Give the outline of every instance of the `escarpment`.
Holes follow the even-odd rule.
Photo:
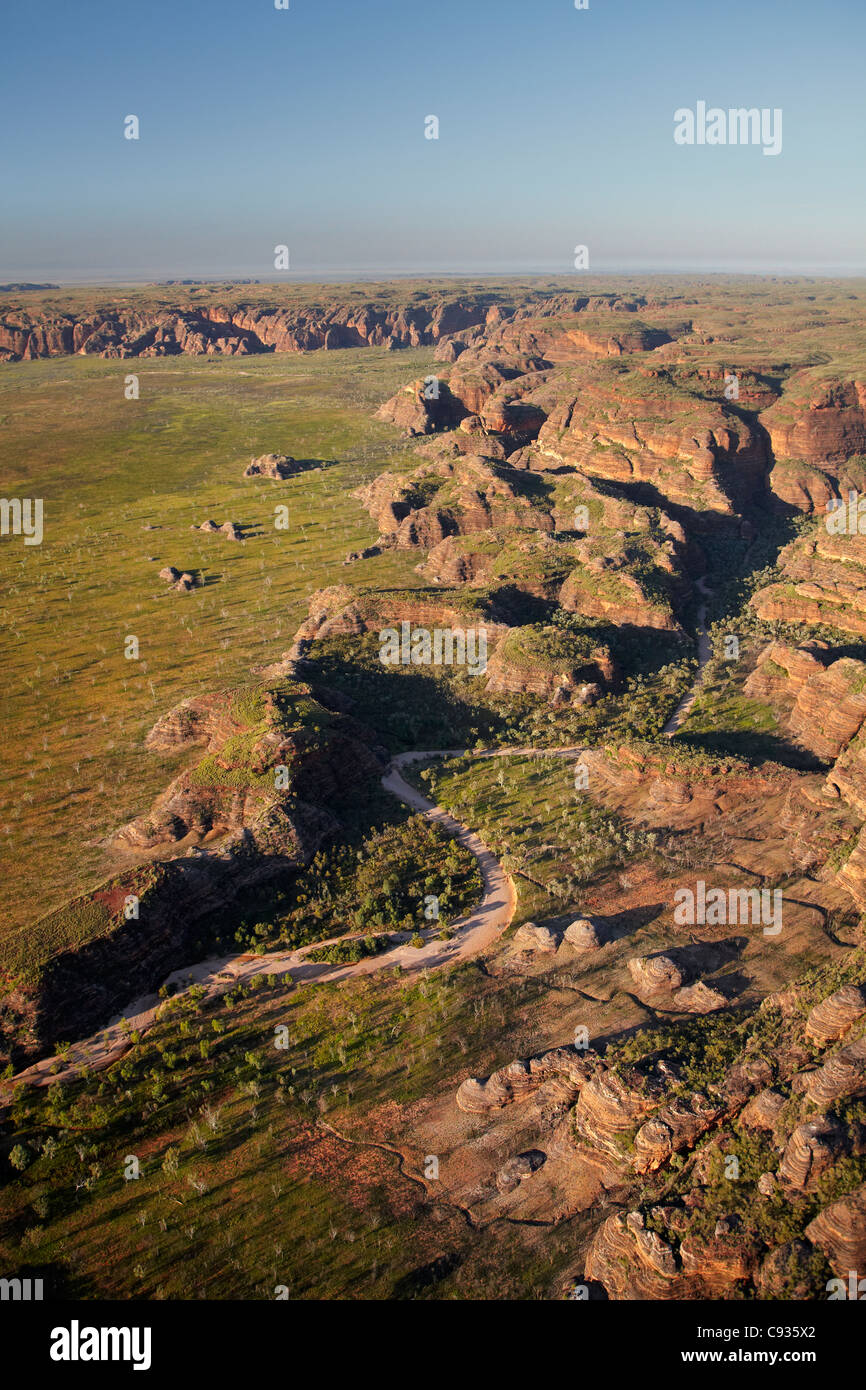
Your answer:
[[[851,378],[829,375],[821,368],[792,375],[782,399],[761,413],[761,422],[768,433],[774,454],[777,458],[798,459],[821,468],[827,467],[831,476],[836,476],[836,466],[844,464],[854,455],[866,455],[866,373]]]
[[[32,297],[22,298],[23,287],[5,286],[6,303],[0,305],[0,356],[11,361],[77,353],[122,358],[174,355],[179,353],[242,355],[271,351],[300,352],[358,347],[415,347],[468,341],[498,327],[533,304],[542,315],[569,312],[586,316],[585,339],[591,351],[625,351],[668,340],[664,330],[632,323],[631,314],[641,300],[624,301],[614,294],[575,296],[536,291],[486,293],[424,290],[402,296],[389,287],[375,298],[346,300],[335,291],[310,304],[303,295],[270,286],[252,294],[242,287],[220,291],[204,283],[194,287],[154,286],[135,295],[104,296],[101,304],[81,310],[58,286],[43,286],[45,307],[34,307]]]
[[[131,309],[124,302],[109,303],[91,313],[51,312],[35,313],[17,305],[0,309],[0,350],[7,360],[23,360],[74,353],[112,358],[153,357],[182,354],[245,355],[266,352],[298,352],[369,346],[415,347],[435,343],[448,334],[484,324],[489,309],[483,298],[454,296],[424,304],[386,307],[372,304],[348,304],[335,300],[325,306],[300,305],[287,307],[234,303],[189,304]]]

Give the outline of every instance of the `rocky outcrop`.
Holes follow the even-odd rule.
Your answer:
[[[472,1114],[486,1114],[527,1098],[548,1082],[555,1081],[565,1094],[570,1094],[572,1101],[594,1065],[592,1057],[572,1047],[563,1047],[549,1051],[529,1060],[518,1059],[492,1073],[488,1078],[470,1077],[462,1082],[456,1093],[456,1104],[461,1111]]]
[[[710,1238],[687,1236],[679,1240],[676,1229],[678,1211],[659,1205],[645,1215],[640,1210],[617,1214],[605,1220],[592,1243],[586,1261],[586,1278],[602,1283],[611,1298],[627,1300],[710,1299],[726,1296],[755,1276],[757,1264],[754,1251],[735,1233],[723,1228]],[[667,1232],[668,1240],[657,1231],[659,1226]]]
[[[588,649],[581,650],[582,644],[570,641],[559,629],[518,628],[507,633],[490,658],[486,690],[493,693],[515,695],[531,694],[545,699],[556,705],[592,705],[615,683],[616,669],[608,647],[590,645]]]
[[[633,1166],[636,1172],[651,1172],[668,1162],[672,1154],[692,1149],[700,1136],[712,1127],[724,1112],[724,1106],[695,1091],[689,1098],[664,1104],[635,1134]]]
[[[308,687],[283,686],[272,689],[252,687],[244,697],[233,691],[199,705],[191,700],[159,722],[147,738],[150,748],[165,747],[171,742],[207,740],[202,761],[176,778],[146,814],[118,830],[112,840],[116,848],[139,851],[180,843],[242,845],[253,875],[273,872],[277,861],[289,866],[305,863],[338,824],[332,815],[316,806],[305,807],[298,797],[298,788],[309,781],[308,763],[315,763],[325,791],[326,760],[322,758],[323,745],[332,764],[329,776],[333,784],[335,762],[343,754],[352,759],[357,775],[376,773],[380,762],[359,739],[353,721],[316,708]]]
[[[458,1107],[465,1112],[479,1114],[498,1109],[525,1098],[535,1090],[540,1082],[533,1078],[528,1062],[516,1060],[485,1079],[474,1077],[467,1078],[458,1089],[456,1099]]]
[[[835,1117],[822,1115],[796,1127],[786,1145],[779,1168],[779,1176],[789,1188],[802,1191],[814,1190],[820,1180],[846,1151],[846,1137],[844,1128]]]
[[[824,1251],[835,1275],[847,1281],[851,1271],[855,1271],[859,1280],[865,1277],[863,1272],[866,1268],[866,1182],[855,1190],[824,1208],[806,1228],[805,1233],[813,1245]]]
[[[528,528],[486,530],[448,536],[432,547],[426,560],[417,566],[417,571],[433,584],[499,587],[545,599],[555,599],[576,558],[573,544],[569,539],[554,536]]]
[[[780,642],[772,642],[760,653],[756,666],[744,687],[746,695],[769,702],[786,716],[787,727],[794,739],[804,748],[825,760],[836,758],[858,733],[866,720],[866,663],[850,658],[831,660],[823,644],[808,644],[794,648]]]
[[[830,534],[823,524],[819,524],[814,533],[795,540],[783,550],[779,558],[780,580],[758,590],[751,600],[751,605],[759,617],[765,620],[829,627],[859,636],[866,634],[866,534]]]
[[[767,1087],[754,1096],[743,1109],[739,1121],[744,1127],[773,1132],[787,1098],[783,1092],[773,1087]]]
[[[866,771],[866,730],[861,726],[860,731],[840,754],[827,776],[825,787],[828,797],[839,797],[850,805],[859,816],[866,817],[866,781],[863,776]]]
[[[166,566],[159,573],[159,578],[165,581],[177,592],[189,592],[200,585],[200,580],[196,574],[186,571],[181,572],[173,566]]]
[[[627,1213],[617,1213],[607,1218],[593,1240],[585,1264],[585,1278],[602,1284],[611,1298],[627,1300],[657,1299],[671,1296],[670,1290],[679,1272],[673,1246],[655,1231],[648,1229],[642,1212],[634,1211]]]
[[[506,1162],[496,1175],[496,1187],[502,1193],[508,1193],[513,1191],[542,1167],[546,1160],[546,1156],[542,1151],[535,1149],[514,1156]]]
[[[514,938],[515,946],[522,950],[527,950],[535,953],[552,954],[557,951],[559,944],[559,938],[557,934],[547,927],[530,921],[523,924],[516,932]]]
[[[574,1132],[591,1145],[619,1159],[623,1158],[623,1143],[629,1140],[648,1113],[657,1107],[664,1093],[664,1086],[660,1079],[631,1071],[624,1077],[606,1068],[600,1068],[582,1087],[574,1115]]]
[[[437,431],[454,428],[467,413],[461,402],[451,394],[448,384],[437,377],[431,377],[415,381],[403,388],[381,406],[376,413],[376,418],[394,425],[410,437],[429,435]]]
[[[866,1033],[844,1042],[866,1013],[861,949],[851,956],[840,977],[838,964],[823,971],[824,981],[811,975],[723,1026],[654,1023],[644,1035],[640,1030],[577,1063],[571,1049],[564,1053],[573,1088],[568,1115],[556,1109],[556,1138],[538,1146],[551,1159],[582,1173],[603,1171],[605,1188],[626,1206],[599,1220],[585,1256],[583,1282],[602,1284],[609,1298],[677,1299],[828,1296],[826,1259],[839,1277],[863,1265],[866,1222],[862,1176],[866,1152],[866,1125],[858,1118],[866,1088]],[[479,1117],[534,1093],[541,1075],[563,1066],[562,1054],[546,1054],[530,1063],[516,1062],[484,1081],[470,1079],[461,1087],[457,1105]],[[549,1100],[538,1099],[519,1130],[523,1143],[546,1132]],[[772,1240],[776,1211],[783,1210],[788,1239]]]
[[[514,528],[548,532],[553,531],[553,519],[527,488],[521,474],[481,455],[463,455],[456,458],[434,459],[422,465],[407,477],[384,473],[354,493],[370,513],[382,534],[393,534],[398,548],[435,547],[447,537]]]
[[[563,392],[539,433],[536,447],[550,465],[568,465],[591,477],[664,499],[689,513],[691,523],[705,530],[719,517],[732,516],[739,505],[762,490],[769,465],[761,434],[726,406],[724,400],[712,402],[688,389],[665,369],[638,366],[632,373],[612,366],[583,371],[578,380],[579,391]]]
[[[600,948],[604,940],[603,934],[598,925],[589,918],[576,918],[566,927],[563,938],[565,942],[575,950],[581,953],[593,951]]]
[[[806,1076],[805,1093],[811,1103],[823,1109],[844,1098],[866,1096],[866,1036],[834,1052],[821,1067]]]
[[[818,1044],[824,1046],[843,1037],[853,1024],[866,1014],[866,987],[847,985],[831,994],[811,1009],[807,1017],[804,1030],[807,1037]]]
[[[671,1004],[675,1009],[694,1014],[707,1014],[728,1006],[729,1001],[725,994],[702,981],[697,981],[691,985],[677,990],[672,997]]]
[[[505,626],[489,620],[482,608],[474,609],[460,602],[459,591],[432,592],[424,589],[386,590],[357,590],[347,585],[334,585],[314,593],[309,600],[309,617],[297,630],[291,654],[294,659],[302,658],[312,642],[339,636],[359,636],[365,633],[393,629],[399,633],[402,624],[431,631],[452,629],[462,633],[468,628],[475,628],[479,642],[482,629],[491,648],[509,631]],[[450,665],[449,653],[443,648],[443,661]]]
[[[685,976],[680,966],[668,955],[661,953],[653,956],[632,958],[628,963],[629,972],[640,989],[647,994],[679,990],[685,983]]]
[[[277,480],[283,480],[294,475],[302,466],[291,456],[278,453],[268,453],[251,459],[243,474],[244,477],[264,477]]]

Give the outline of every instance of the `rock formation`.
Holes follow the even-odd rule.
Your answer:
[[[299,465],[293,457],[278,453],[270,453],[251,458],[250,463],[244,471],[243,477],[259,476],[279,480],[286,479],[298,471]]]

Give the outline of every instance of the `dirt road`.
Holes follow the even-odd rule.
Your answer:
[[[451,923],[452,938],[440,941],[436,925],[422,933],[429,938],[423,948],[409,945],[410,933],[391,933],[398,944],[383,953],[352,964],[338,965],[308,961],[308,954],[334,942],[351,940],[352,935],[316,942],[299,950],[211,958],[170,973],[163,985],[174,988],[175,998],[193,986],[203,987],[207,998],[216,998],[256,975],[290,975],[295,982],[318,981],[336,982],[400,966],[405,971],[430,970],[471,958],[486,949],[511,923],[517,901],[513,883],[495,856],[476,834],[424,797],[405,781],[400,770],[408,763],[436,756],[458,756],[464,749],[399,754],[392,761],[381,783],[409,807],[441,825],[474,855],[479,864],[483,888],[481,900],[471,913]],[[131,1032],[143,1033],[152,1026],[164,1001],[156,993],[135,998],[125,1010],[97,1033],[72,1045],[68,1052],[41,1060],[0,1085],[0,1098],[4,1098],[16,1082],[41,1086],[72,1079],[84,1068],[91,1071],[108,1067],[129,1049]],[[504,749],[486,751],[476,756],[534,755],[554,750]],[[579,749],[555,750],[555,756],[564,756]]]

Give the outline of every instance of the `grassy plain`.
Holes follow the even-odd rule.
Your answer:
[[[0,542],[0,629],[3,635],[4,695],[0,843],[13,872],[0,875],[0,930],[29,922],[100,880],[113,866],[100,844],[109,832],[143,811],[180,765],[179,759],[144,752],[142,738],[158,716],[184,697],[244,681],[252,664],[275,659],[287,648],[313,589],[340,580],[344,555],[375,539],[375,526],[350,490],[387,468],[411,467],[412,457],[391,427],[371,419],[374,409],[405,380],[429,370],[433,349],[395,353],[371,348],[360,352],[121,361],[73,357],[0,365],[0,453],[3,496],[44,498],[44,542],[28,548],[18,536]],[[271,451],[336,464],[280,483],[241,477],[251,456]],[[414,586],[416,556],[398,552],[365,562],[366,582]],[[176,594],[157,575],[168,564],[201,572],[202,587],[188,594]],[[247,537],[243,544],[189,530],[206,519],[238,521]],[[125,400],[124,380],[133,370],[139,381],[139,400]],[[288,505],[289,530],[275,530],[274,507]],[[139,661],[124,658],[125,638],[139,638]]]

